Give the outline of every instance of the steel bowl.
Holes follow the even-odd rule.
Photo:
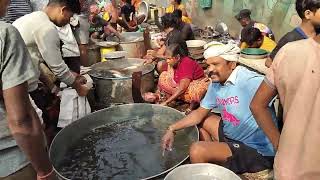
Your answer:
[[[241,178],[239,177],[234,173],[228,169],[224,168],[224,167],[213,164],[205,163],[200,163],[196,164],[189,164],[180,166],[172,171],[166,176],[164,180],[216,180],[241,180]]]

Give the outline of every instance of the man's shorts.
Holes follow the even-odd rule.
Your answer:
[[[272,156],[262,156],[257,150],[250,147],[241,142],[234,140],[226,138],[223,132],[223,122],[221,119],[219,126],[219,142],[224,142],[228,145],[231,150],[232,154],[223,165],[225,167],[238,174],[247,173],[254,173],[273,168],[273,163],[274,157]]]

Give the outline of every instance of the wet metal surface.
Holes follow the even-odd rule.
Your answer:
[[[72,124],[73,127],[68,127],[61,132],[54,141],[50,151],[50,156],[57,171],[66,178],[71,179],[110,179],[114,180],[123,179],[141,179],[153,177],[159,175],[183,162],[188,155],[188,151],[190,144],[198,139],[196,128],[190,128],[177,133],[172,151],[163,153],[160,146],[161,138],[167,126],[173,122],[183,117],[183,115],[177,111],[167,107],[145,104],[134,104],[114,107],[94,113],[96,116],[87,117],[87,120],[80,120],[76,124]],[[95,121],[87,124],[87,121]],[[74,135],[76,137],[67,138]],[[96,113],[100,113],[99,117]]]

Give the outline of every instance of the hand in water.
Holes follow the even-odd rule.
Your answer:
[[[169,130],[168,129],[162,139],[162,150],[164,151],[169,150],[167,151],[172,151],[172,147],[174,140],[174,133],[171,131]]]

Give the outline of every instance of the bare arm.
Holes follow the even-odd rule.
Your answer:
[[[250,105],[250,108],[258,124],[262,129],[270,140],[273,145],[275,150],[277,149],[280,136],[280,133],[278,129],[272,119],[272,115],[268,108],[268,106],[272,99],[276,96],[277,92],[272,88],[264,81],[263,81],[260,86],[255,95]]]
[[[165,105],[175,100],[187,90],[190,84],[191,80],[189,79],[182,79],[180,82],[178,87],[173,95],[168,98],[169,99],[165,101],[164,104]]]
[[[44,136],[40,122],[38,116],[32,106],[29,100],[28,94],[27,83],[25,83],[5,90],[4,89],[3,93],[7,114],[8,120],[8,124],[12,134],[16,141],[18,145],[25,154],[32,164],[38,175],[42,176],[48,174],[51,170],[52,166],[49,159],[44,141]]]
[[[273,61],[272,60],[270,57],[268,57],[265,63],[265,66],[269,68],[271,67]]]
[[[119,39],[123,39],[122,38],[119,32],[115,29],[109,24],[106,26],[106,28],[116,35]]]
[[[169,126],[169,129],[173,131],[175,131],[189,127],[194,126],[202,122],[205,117],[207,116],[210,111],[210,110],[200,107],[196,110],[192,111],[189,115],[177,122]]]
[[[164,54],[165,54],[166,49],[166,45],[163,45],[157,52],[156,57],[159,58],[165,58]]]
[[[133,27],[129,25],[129,24],[126,19],[124,14],[121,14],[122,19],[123,21],[129,29],[132,29]]]
[[[34,35],[35,40],[40,53],[44,61],[45,61],[49,68],[56,77],[60,80],[68,85],[72,85],[75,81],[75,77],[71,72],[68,67],[65,63],[62,57],[62,55],[60,49],[60,40],[59,35],[57,30],[50,27],[47,27],[47,29],[41,29],[35,32]]]

